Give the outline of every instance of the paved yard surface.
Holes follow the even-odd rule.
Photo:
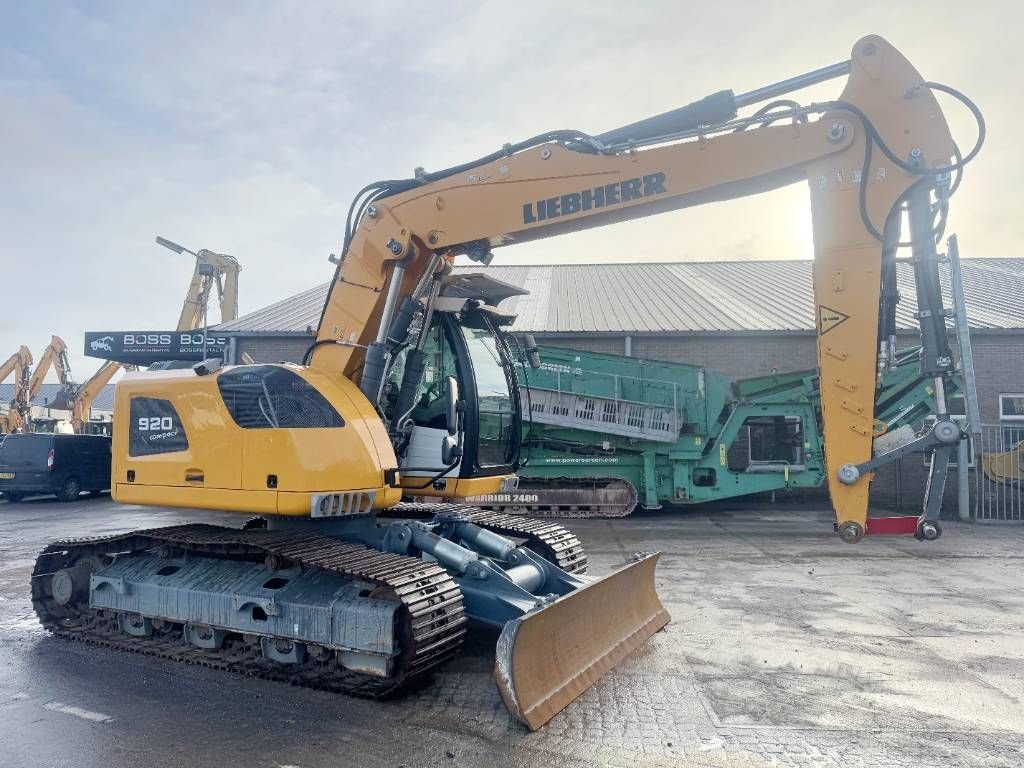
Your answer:
[[[40,501],[0,505],[0,766],[115,768],[121,766],[325,767],[630,766],[1020,766],[1024,760],[1024,528],[948,525],[942,540],[928,545],[905,538],[869,540],[856,547],[839,543],[824,512],[783,509],[662,515],[574,524],[589,550],[593,574],[605,574],[637,551],[660,549],[659,591],[674,619],[668,628],[538,733],[528,733],[507,715],[489,675],[494,636],[477,634],[462,657],[423,689],[398,702],[372,703],[72,644],[48,637],[35,623],[26,587],[36,550],[53,538],[104,533],[189,520],[239,523],[237,516],[119,507],[103,497],[66,505]]]

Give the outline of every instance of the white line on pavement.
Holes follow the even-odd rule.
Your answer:
[[[78,717],[82,719],[96,722],[107,723],[113,722],[114,718],[105,714],[91,711],[59,702],[55,701],[51,701],[43,705],[46,709]]]

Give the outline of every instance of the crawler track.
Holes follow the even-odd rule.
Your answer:
[[[31,580],[32,602],[41,624],[57,636],[123,651],[159,657],[307,687],[373,698],[389,697],[426,676],[457,653],[467,629],[461,591],[448,574],[439,566],[414,558],[385,553],[332,538],[302,533],[231,529],[208,525],[184,525],[133,532],[116,536],[57,541],[40,553]],[[160,547],[207,557],[240,559],[259,562],[272,555],[285,567],[291,565],[325,570],[378,585],[387,597],[399,600],[406,609],[399,612],[402,649],[393,677],[381,678],[346,670],[335,662],[331,653],[324,662],[310,658],[303,664],[283,665],[261,658],[258,645],[233,635],[219,651],[202,650],[184,643],[181,625],[172,625],[168,632],[140,638],[121,633],[113,612],[91,610],[85,602],[61,607],[52,596],[52,574],[84,557],[107,557],[116,554],[154,549]]]

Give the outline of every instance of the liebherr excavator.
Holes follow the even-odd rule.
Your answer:
[[[113,493],[118,502],[227,510],[262,517],[242,528],[187,525],[50,545],[39,557],[32,578],[32,599],[42,624],[60,636],[365,696],[391,695],[456,655],[469,619],[500,628],[494,676],[509,710],[532,729],[541,726],[670,620],[654,590],[655,553],[601,579],[587,578],[579,540],[558,526],[449,503],[402,504],[403,494],[455,499],[514,489],[522,419],[502,299],[520,290],[478,274],[453,275],[448,266],[457,254],[487,264],[495,247],[763,191],[804,179],[810,183],[814,229],[822,404],[829,481],[840,530],[846,540],[884,531],[867,522],[876,376],[890,362],[893,266],[903,209],[908,207],[923,329],[922,369],[934,377],[939,421],[928,443],[948,454],[962,436],[946,410],[941,383],[954,368],[942,312],[936,248],[958,173],[981,146],[960,157],[933,92],[953,90],[924,80],[898,51],[878,36],[858,41],[851,60],[740,96],[726,90],[669,113],[597,136],[571,131],[551,131],[455,168],[366,186],[350,208],[342,251],[316,337],[303,365],[223,366],[211,359],[189,371],[126,375],[116,386]],[[807,107],[778,97],[803,86],[846,75],[849,79],[839,100]],[[762,110],[738,119],[737,110],[766,102]]]

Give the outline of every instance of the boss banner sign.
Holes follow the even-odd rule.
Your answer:
[[[84,355],[107,360],[139,365],[149,365],[158,361],[179,360],[203,360],[203,330],[189,331],[140,331],[86,332]],[[206,357],[222,357],[228,343],[228,337],[208,332],[206,340]]]

